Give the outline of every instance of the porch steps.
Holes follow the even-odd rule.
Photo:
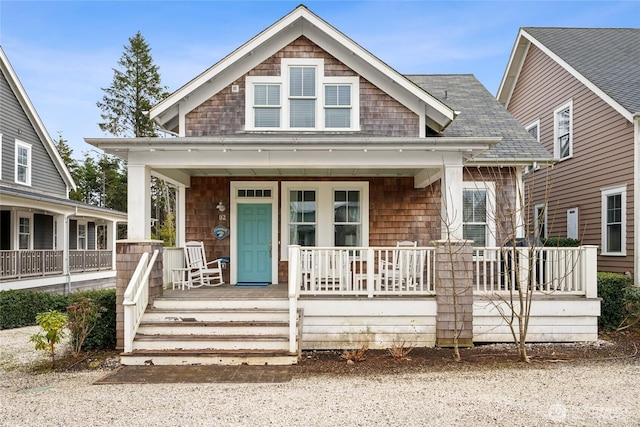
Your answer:
[[[132,353],[121,353],[121,363],[128,365],[141,365],[145,364],[166,365],[214,364],[223,365],[243,364],[258,365],[287,365],[297,363],[298,353],[289,353],[289,315],[287,298],[237,299],[232,298],[210,299],[175,297],[161,297],[155,299],[153,307],[149,307],[143,316],[134,340]]]

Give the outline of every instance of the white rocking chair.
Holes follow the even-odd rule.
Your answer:
[[[186,266],[186,279],[188,288],[195,288],[203,286],[221,286],[224,282],[221,261],[218,259],[207,263],[203,242],[194,241],[190,241],[186,243],[184,250]]]

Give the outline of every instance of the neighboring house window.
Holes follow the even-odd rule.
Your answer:
[[[554,155],[557,159],[561,160],[569,158],[573,156],[573,137],[572,126],[573,122],[572,115],[572,100],[566,104],[560,107],[554,111]]]
[[[534,232],[536,238],[543,238],[547,237],[547,219],[546,204],[535,204],[535,216],[534,220],[535,224]]]
[[[27,250],[31,248],[31,217],[19,217],[18,242],[18,249]]]
[[[463,238],[467,240],[473,240],[473,247],[490,247],[495,245],[495,193],[493,183],[485,183],[463,182],[463,210],[462,214],[463,230]]]
[[[601,190],[602,200],[602,255],[626,255],[626,186],[623,186]]]
[[[368,234],[369,214],[368,210],[369,202],[369,182],[337,182],[282,182],[281,228],[282,242],[281,253],[284,260],[288,255],[287,245],[291,244],[326,247],[341,246],[367,246],[369,241]]]
[[[280,76],[247,76],[246,81],[246,130],[289,130],[296,129],[333,130],[337,129],[355,131],[359,131],[359,76],[324,76],[324,58],[282,58],[280,66]]]
[[[315,246],[316,242],[317,214],[316,190],[291,190],[289,193],[289,240],[290,244],[296,244],[302,246]]]
[[[361,238],[360,205],[360,190],[336,190],[334,194],[334,242],[335,246],[361,246],[360,242]]]
[[[280,127],[281,106],[280,95],[281,86],[278,84],[256,84],[254,87],[254,126],[257,128],[276,128]]]
[[[540,133],[539,135],[540,127],[540,121],[536,119],[536,121],[525,127],[528,133],[532,136],[540,143]],[[529,165],[524,168],[523,173],[526,174],[539,169],[539,166],[535,162],[531,165]]]
[[[16,143],[15,182],[27,185],[31,185],[31,145],[18,141]]]
[[[85,250],[87,248],[86,243],[87,236],[86,233],[86,224],[78,224],[78,242],[77,249],[81,250]]]

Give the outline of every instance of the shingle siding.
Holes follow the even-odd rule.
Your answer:
[[[26,189],[30,191],[44,193],[60,197],[66,197],[66,185],[61,175],[53,163],[51,158],[8,83],[5,74],[0,71],[0,132],[2,139],[1,155],[2,159],[0,183],[5,186]],[[15,149],[16,139],[31,145],[31,187],[15,183]]]
[[[324,72],[326,76],[356,76],[355,72],[303,36],[296,40],[235,81],[239,88],[238,93],[232,93],[230,86],[224,89],[186,115],[186,129],[185,136],[208,136],[239,133],[245,131],[245,93],[247,76],[280,76],[281,58],[324,58]],[[361,77],[360,82],[360,118],[361,132],[381,136],[419,136],[419,121],[418,116],[378,88]]]

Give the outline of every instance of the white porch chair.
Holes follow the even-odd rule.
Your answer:
[[[380,256],[379,263],[379,282],[381,286],[387,290],[399,290],[403,288],[414,286],[418,278],[418,274],[422,275],[422,271],[424,267],[424,258],[415,250],[393,250],[391,260]],[[398,241],[395,247],[402,248],[413,248],[417,247],[417,241]]]
[[[224,282],[221,261],[215,260],[207,263],[203,242],[199,241],[188,241],[184,248],[186,266],[184,270],[186,283],[186,288],[195,288],[203,286],[221,286]]]

